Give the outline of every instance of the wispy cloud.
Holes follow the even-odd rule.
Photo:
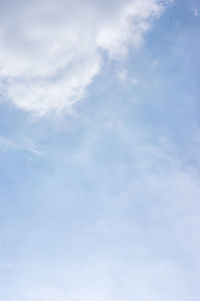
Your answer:
[[[198,17],[199,13],[199,12],[198,8],[195,8],[194,11],[194,16],[197,17]]]
[[[15,149],[16,149],[16,145],[13,141],[2,136],[0,136],[0,150]]]
[[[21,139],[19,140],[7,138],[3,136],[0,136],[0,151],[7,151],[12,150],[16,151],[19,150],[23,151],[23,150],[34,154],[38,156],[43,156],[44,154],[43,152],[39,151],[37,147],[33,142],[31,139]]]

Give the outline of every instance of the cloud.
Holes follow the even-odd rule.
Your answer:
[[[149,29],[151,17],[160,15],[163,8],[159,0],[120,0],[116,1],[112,0],[108,3],[104,1],[88,1],[84,3],[80,0],[74,1],[63,0],[53,1],[28,1],[18,0],[14,3],[10,1],[0,3],[0,16],[1,20],[0,37],[0,64],[1,94],[8,100],[20,108],[36,115],[41,115],[51,112],[58,112],[64,109],[68,110],[85,95],[87,87],[101,70],[103,63],[103,59],[105,55],[112,59],[119,59],[125,56],[130,45],[137,48],[142,43],[144,33]]]
[[[119,81],[123,83],[123,82],[127,81],[127,70],[123,69],[124,70],[119,70],[121,71],[117,72],[117,77]]]
[[[38,156],[43,156],[44,154],[43,152],[39,151],[37,147],[33,142],[31,139],[20,139],[18,140],[14,139],[10,139],[6,137],[2,136],[0,136],[0,152],[3,151],[17,151],[21,150],[24,151],[29,152]]]
[[[122,123],[111,120],[113,127],[105,131],[103,122],[93,122],[94,126],[88,126],[89,130],[85,139],[79,139],[80,144],[75,143],[75,149],[82,149],[82,168],[79,161],[77,170],[74,161],[70,169],[71,155],[65,150],[53,159],[58,174],[48,172],[31,186],[26,184],[28,191],[34,191],[32,200],[28,199],[25,205],[14,211],[15,218],[9,215],[5,217],[11,227],[4,230],[7,242],[3,249],[5,254],[9,254],[8,241],[15,249],[15,257],[2,257],[5,266],[2,272],[3,277],[1,293],[1,300],[17,301],[54,300],[60,301],[97,300],[113,301],[130,300],[152,301],[191,300],[196,300],[195,292],[198,288],[199,254],[199,201],[200,189],[198,172],[186,168],[179,155],[175,157],[170,144],[164,136],[152,144],[150,129],[142,131],[127,127]],[[103,150],[107,148],[106,141],[110,141],[114,151],[109,151],[105,157]],[[118,135],[119,142],[110,139],[114,133]],[[95,161],[96,156],[103,156],[103,161]],[[131,157],[126,162],[127,150]],[[116,161],[112,164],[110,154]],[[119,150],[119,145],[126,146]],[[116,153],[124,155],[116,157]],[[27,194],[24,187],[23,194]],[[194,289],[190,289],[192,282]]]
[[[14,142],[2,136],[0,136],[0,151],[10,149],[16,149],[16,146]]]

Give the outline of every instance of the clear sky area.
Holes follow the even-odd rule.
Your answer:
[[[28,0],[0,0],[0,300],[5,301],[196,301],[200,299],[200,107],[200,0],[85,0]]]

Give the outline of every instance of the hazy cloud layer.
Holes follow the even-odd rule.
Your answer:
[[[123,0],[104,2],[106,1],[88,1],[84,2],[79,0],[73,2],[68,0],[48,1],[26,1],[18,0],[14,2],[0,2],[0,17],[1,21],[0,32],[0,67],[1,91],[6,99],[23,109],[38,115],[42,115],[50,111],[59,111],[63,109],[69,110],[73,104],[81,99],[84,95],[88,86],[101,69],[104,55],[108,56],[112,59],[119,59],[126,54],[130,45],[137,47],[141,44],[145,32],[149,29],[151,16],[159,16],[163,8],[159,0]]]

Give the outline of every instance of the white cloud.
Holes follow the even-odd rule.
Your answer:
[[[87,87],[93,79],[101,70],[104,53],[112,59],[118,59],[124,56],[128,50],[129,45],[137,47],[141,44],[145,32],[149,29],[150,23],[149,18],[161,14],[162,6],[158,0],[112,0],[107,3],[103,1],[90,1],[84,2],[79,0],[75,1],[62,0],[54,1],[29,1],[18,0],[14,3],[10,1],[0,3],[0,16],[1,20],[0,37],[0,68],[1,90],[5,98],[21,108],[37,115],[42,115],[51,111],[58,112],[63,109],[69,110],[73,103],[77,102],[84,96]]]

